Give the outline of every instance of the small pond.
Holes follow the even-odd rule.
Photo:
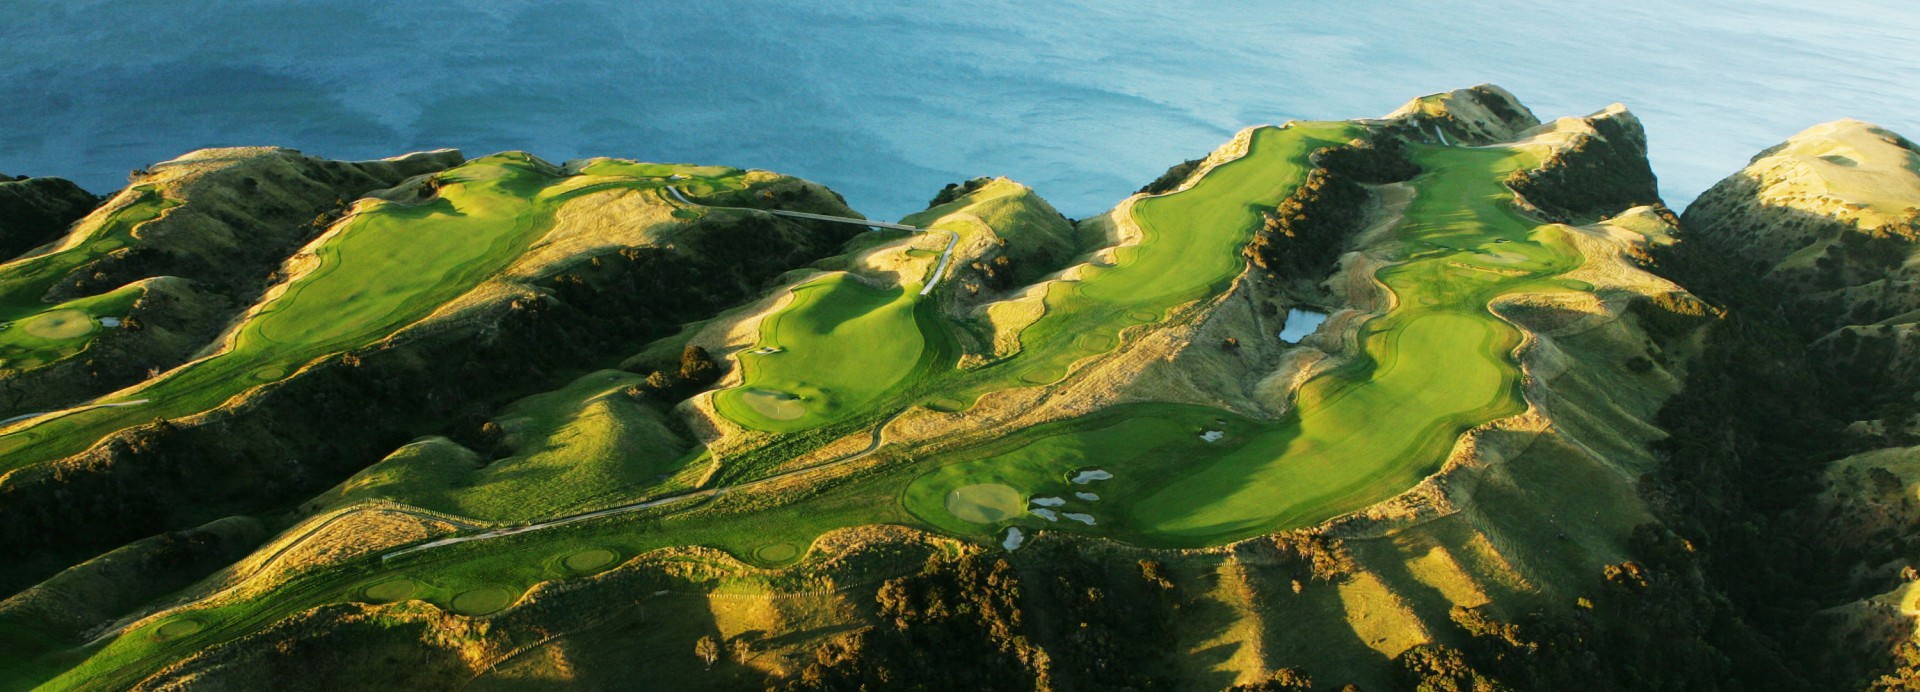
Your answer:
[[[1321,312],[1296,308],[1289,310],[1283,329],[1277,337],[1285,343],[1297,343],[1302,339],[1317,330],[1328,318],[1328,314]]]

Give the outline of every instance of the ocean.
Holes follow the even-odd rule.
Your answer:
[[[1105,210],[1175,162],[1202,155],[1250,124],[1384,115],[1413,96],[1490,82],[1509,88],[1543,118],[1582,115],[1622,101],[1644,120],[1665,198],[1677,208],[1761,150],[1813,123],[1853,116],[1920,138],[1920,10],[1909,0],[1626,2],[1513,1],[1366,3],[1302,2],[917,2],[492,2],[452,3],[199,1],[191,3],[11,1],[0,6],[0,172],[68,177],[99,193],[123,186],[128,170],[211,145],[281,145],[332,158],[372,158],[457,146],[471,156],[518,148],[555,161],[598,155],[767,168],[828,184],[870,217],[894,218],[919,209],[945,182],[1001,174],[1031,185],[1071,217]]]

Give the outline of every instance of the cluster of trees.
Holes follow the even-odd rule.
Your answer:
[[[1410,157],[1403,139],[1397,136],[1377,136],[1369,139],[1359,140],[1347,145],[1323,147],[1315,152],[1311,158],[1316,164],[1336,174],[1348,177],[1365,184],[1387,184],[1409,180],[1423,171]]]
[[[1152,194],[1161,194],[1175,189],[1189,177],[1204,162],[1205,158],[1198,158],[1176,164],[1165,171],[1161,175],[1138,190],[1137,193]]]
[[[721,372],[717,364],[705,348],[687,343],[676,366],[671,369],[651,369],[643,383],[629,388],[627,394],[637,399],[648,399],[665,403],[677,402],[704,390],[719,379]]]
[[[886,581],[875,595],[877,625],[824,649],[795,677],[771,682],[790,690],[885,689],[1151,689],[1171,686],[1177,665],[1164,639],[1183,596],[1158,562],[1141,561],[1137,570],[1113,570],[1110,565],[1069,550],[1050,551],[1046,563],[1023,563],[1019,568],[1005,558],[975,553],[959,556],[933,555],[918,574]]]
[[[1617,118],[1594,118],[1589,120],[1600,136],[1581,135],[1572,147],[1554,153],[1538,168],[1516,171],[1507,177],[1506,183],[1551,221],[1564,222],[1607,217],[1637,205],[1659,203],[1656,178],[1645,155],[1644,134]]]
[[[1015,287],[1017,283],[1012,257],[1002,254],[989,261],[974,261],[969,263],[969,267],[979,277],[981,285],[993,291],[1002,291]]]
[[[1365,222],[1370,196],[1367,190],[1349,177],[1333,173],[1324,168],[1314,168],[1295,191],[1275,208],[1263,212],[1262,224],[1243,253],[1257,266],[1271,275],[1317,281],[1330,273],[1332,264],[1345,249],[1348,239]]]
[[[1411,160],[1401,138],[1390,133],[1377,133],[1371,137],[1344,145],[1323,147],[1309,156],[1315,167],[1298,188],[1274,208],[1262,212],[1262,224],[1243,253],[1257,266],[1272,275],[1316,281],[1326,276],[1354,233],[1358,232],[1368,217],[1371,195],[1362,184],[1384,184],[1407,180],[1420,173],[1420,167]]]
[[[960,183],[950,183],[943,187],[927,205],[930,208],[953,202],[982,188],[994,179],[987,177],[976,177]]]

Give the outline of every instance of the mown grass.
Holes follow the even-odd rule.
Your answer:
[[[1420,192],[1395,231],[1402,260],[1376,276],[1397,296],[1395,308],[1362,329],[1363,358],[1308,382],[1298,394],[1297,414],[1273,426],[1255,426],[1249,439],[1237,439],[1233,418],[1213,413],[1228,435],[1218,443],[1182,442],[1199,432],[1166,415],[1132,417],[1117,425],[1108,416],[1094,416],[1063,426],[1069,430],[987,458],[940,467],[915,483],[903,501],[916,515],[948,531],[977,534],[997,530],[954,520],[938,502],[952,487],[991,481],[1054,493],[1065,489],[1064,476],[1078,466],[1099,466],[1117,476],[1085,511],[1101,521],[1095,527],[1059,526],[1154,545],[1204,545],[1313,523],[1375,503],[1404,490],[1436,470],[1462,430],[1524,409],[1513,354],[1521,333],[1488,311],[1489,302],[1512,291],[1568,291],[1555,277],[1576,267],[1581,259],[1552,226],[1540,226],[1512,210],[1503,180],[1507,172],[1537,163],[1532,155],[1514,150],[1423,147],[1415,153],[1427,173],[1414,181]],[[1137,208],[1149,230],[1160,212],[1181,219],[1205,218],[1197,207]],[[1176,281],[1163,278],[1139,284],[1142,295],[1178,296]],[[1087,285],[1085,292],[1117,290],[1119,284]],[[1232,207],[1234,203],[1216,198],[1210,204]]]
[[[715,394],[715,407],[724,415],[744,425],[768,431],[793,432],[836,422],[865,408],[914,374],[927,345],[915,315],[919,283],[893,287],[876,287],[846,273],[834,273],[791,289],[794,298],[788,306],[763,320],[756,348],[781,349],[772,353],[742,352],[736,356],[742,368],[742,385]],[[789,419],[771,417],[748,401],[748,397],[765,391],[797,397],[801,414]]]
[[[594,175],[568,176],[524,153],[506,153],[475,159],[439,175],[439,195],[423,204],[363,201],[360,211],[334,229],[334,236],[315,250],[320,266],[290,283],[280,295],[263,303],[233,337],[229,348],[211,357],[183,366],[147,383],[100,398],[100,402],[150,401],[138,406],[93,409],[0,434],[0,469],[12,469],[74,453],[114,431],[157,418],[174,418],[205,411],[254,386],[283,377],[313,359],[372,342],[418,320],[500,271],[549,228],[556,208],[584,193],[618,187],[641,189],[664,187],[668,179]],[[738,185],[735,176],[701,181],[715,186]]]
[[[132,242],[135,227],[157,218],[182,202],[166,197],[148,186],[137,186],[130,189],[138,198],[101,221],[87,237],[63,250],[0,264],[0,324],[10,325],[0,333],[0,369],[27,369],[78,353],[98,334],[98,330],[65,338],[46,338],[28,334],[25,328],[38,318],[75,309],[94,317],[122,316],[139,294],[135,291],[122,290],[51,305],[42,299],[55,284],[76,269]]]
[[[103,294],[64,302],[10,323],[0,331],[0,369],[28,369],[77,354],[86,348],[104,327],[99,321],[102,317],[124,318],[144,292],[144,288],[129,286]],[[62,324],[57,328],[52,323],[57,320]]]
[[[1015,356],[981,369],[946,393],[944,397],[969,403],[985,392],[1009,387],[1047,384],[1065,376],[1073,362],[1117,348],[1123,329],[1160,320],[1175,306],[1220,293],[1246,265],[1239,253],[1261,221],[1261,207],[1271,208],[1296,189],[1312,166],[1307,157],[1319,147],[1346,142],[1360,133],[1360,126],[1343,121],[1260,128],[1253,133],[1247,156],[1217,166],[1189,190],[1138,201],[1133,212],[1144,236],[1137,245],[1118,249],[1113,265],[1089,268],[1080,280],[1053,283],[1045,298],[1047,314],[1019,334],[1020,350]]]

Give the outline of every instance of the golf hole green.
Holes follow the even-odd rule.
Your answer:
[[[1025,510],[1026,501],[1024,495],[1013,487],[997,483],[985,483],[959,487],[950,492],[946,499],[946,507],[949,513],[964,521],[979,524],[993,524],[1022,514]]]
[[[591,549],[570,554],[561,561],[567,570],[578,573],[585,573],[600,569],[612,563],[618,556],[614,551],[606,549]]]
[[[364,595],[367,600],[378,603],[390,603],[404,600],[410,597],[418,586],[411,579],[399,578],[378,583],[365,588]]]
[[[761,561],[770,563],[781,562],[792,559],[798,554],[798,550],[794,545],[786,543],[777,543],[759,547],[754,552],[755,557]]]
[[[455,596],[451,603],[451,608],[454,612],[464,615],[483,615],[506,608],[514,598],[514,594],[505,588],[497,587],[483,587],[463,592]]]
[[[69,339],[89,334],[98,326],[91,315],[79,310],[68,309],[51,311],[24,321],[21,327],[27,334],[44,339]]]
[[[161,640],[171,640],[195,634],[205,628],[205,623],[194,619],[177,619],[160,625],[154,632],[154,638]]]
[[[770,420],[793,420],[806,415],[806,408],[797,396],[789,393],[775,390],[752,389],[740,392],[739,399],[756,413]]]
[[[1079,347],[1083,349],[1103,351],[1112,348],[1116,341],[1113,336],[1094,334],[1080,336],[1076,341]]]

